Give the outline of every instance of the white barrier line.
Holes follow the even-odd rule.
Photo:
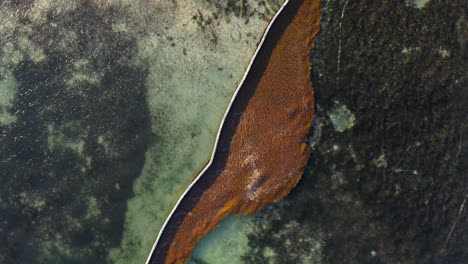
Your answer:
[[[238,86],[235,91],[225,112],[219,128],[217,134],[209,162],[205,166],[202,170],[188,187],[178,200],[171,212],[166,219],[158,235],[150,253],[147,259],[146,264],[148,264],[155,249],[169,221],[180,203],[188,192],[201,177],[204,173],[210,166],[213,162],[217,147],[219,139],[225,120],[234,101],[249,72],[254,61],[265,40],[268,33],[272,25],[276,19],[285,7],[289,2],[291,0],[286,0],[277,12],[270,22],[262,37],[252,58]]]

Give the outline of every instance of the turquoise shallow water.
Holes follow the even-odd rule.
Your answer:
[[[192,257],[188,264],[214,264],[231,263],[235,264],[254,263],[276,264],[289,263],[305,264],[318,263],[326,263],[326,259],[324,255],[324,233],[320,230],[312,230],[305,224],[289,217],[278,213],[278,208],[290,205],[287,199],[269,206],[264,210],[254,215],[243,216],[239,217],[233,216],[229,216],[222,221],[216,230],[206,235],[197,245],[193,252]]]
[[[192,259],[187,264],[193,264],[206,263],[210,264],[225,263],[239,264],[244,263],[242,260],[242,256],[246,254],[249,248],[247,235],[253,231],[254,225],[253,220],[255,216],[247,216],[241,217],[229,216],[221,222],[221,223],[214,232],[208,234],[200,241],[193,252]]]

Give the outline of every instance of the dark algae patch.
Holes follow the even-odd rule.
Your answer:
[[[466,1],[429,1],[424,8],[419,9],[400,1],[323,1],[324,16],[312,61],[314,66],[312,74],[316,100],[316,118],[310,139],[312,155],[303,178],[296,189],[281,203],[261,214],[255,231],[249,236],[250,252],[243,259],[248,263],[464,263],[468,257],[468,209],[462,205],[468,194],[466,158],[468,92],[466,88]]]
[[[281,7],[282,1],[275,0],[271,0],[252,2],[245,0],[205,0],[207,5],[212,6],[216,8],[216,12],[213,14],[215,17],[220,15],[233,16],[243,18],[245,18],[245,24],[249,23],[249,17],[258,16],[263,19],[267,21],[269,20],[271,16],[275,14],[280,5]]]
[[[24,56],[16,63],[11,64],[9,70],[17,82],[17,95],[10,110],[17,118],[13,124],[0,124],[0,264],[27,263],[104,263],[109,248],[120,245],[127,200],[132,196],[132,183],[140,173],[144,162],[144,156],[151,134],[145,87],[146,68],[127,66],[135,50],[135,40],[112,31],[110,11],[95,8],[89,1],[81,1],[79,7],[59,17],[50,14],[43,24],[31,24],[26,15],[21,20],[25,29],[31,27],[27,37],[17,31],[17,40],[2,39],[0,47],[7,47],[10,40],[21,50],[26,42],[32,47],[41,47],[42,56]],[[65,35],[77,37],[66,48],[59,46]],[[5,60],[9,55],[4,48],[1,57]],[[88,75],[79,75],[81,71]]]

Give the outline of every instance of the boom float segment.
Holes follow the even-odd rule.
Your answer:
[[[167,222],[147,263],[162,263],[173,264],[186,262],[197,242],[207,233],[215,229],[221,220],[229,214],[240,215],[251,214],[259,211],[269,204],[278,201],[290,192],[300,179],[310,154],[306,142],[306,138],[313,120],[314,105],[310,71],[311,67],[310,58],[314,44],[313,39],[318,32],[321,15],[320,0],[290,0],[268,30],[266,37],[227,115],[220,133],[217,148],[212,163],[197,182],[191,186]]]

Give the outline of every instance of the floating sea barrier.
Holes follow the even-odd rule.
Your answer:
[[[321,13],[319,0],[290,0],[285,3],[275,16],[267,29],[247,71],[231,102],[217,136],[217,143],[210,162],[189,187],[179,200],[160,233],[146,263],[183,263],[189,259],[192,250],[198,241],[207,233],[215,229],[221,220],[229,214],[243,215],[257,212],[269,204],[280,200],[295,186],[301,177],[309,155],[306,138],[313,120],[314,103],[313,98],[313,90],[310,77],[310,56],[314,44],[313,40],[319,29]]]

